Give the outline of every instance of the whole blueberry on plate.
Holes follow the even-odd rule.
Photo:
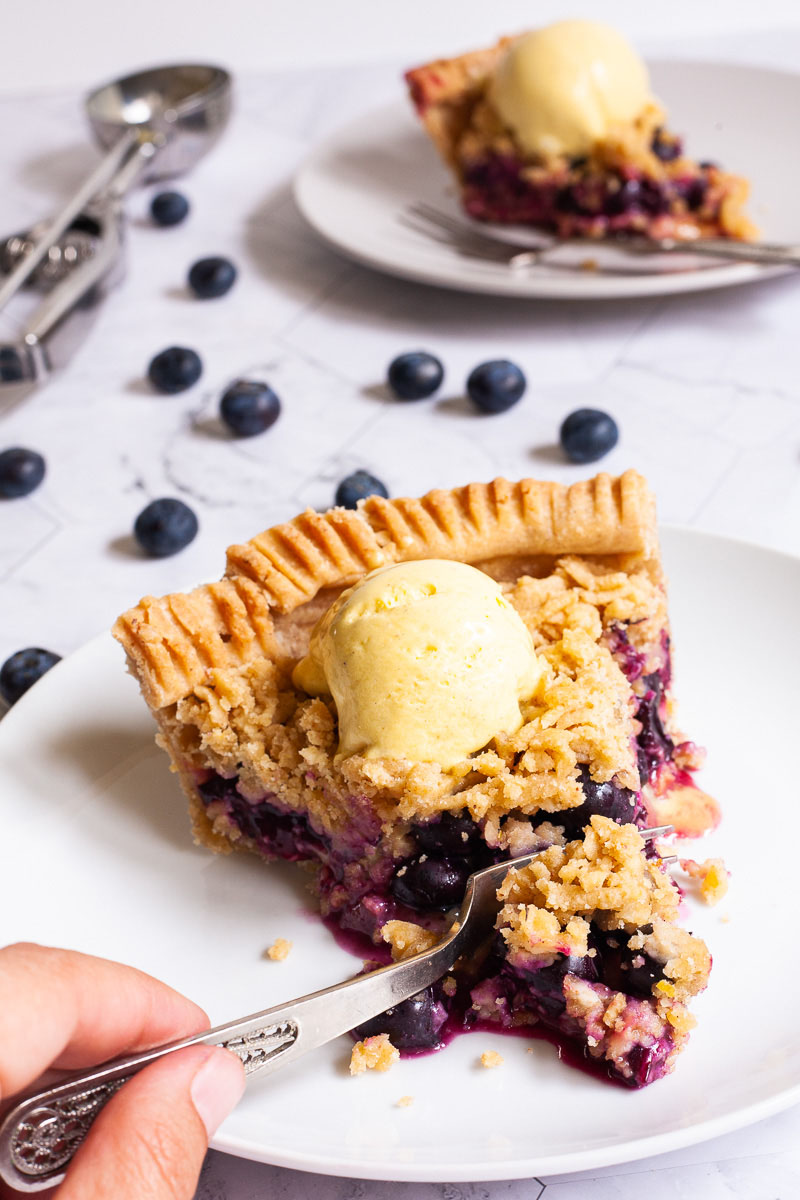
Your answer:
[[[12,447],[0,453],[0,497],[8,499],[26,496],[38,487],[45,475],[45,460],[38,452],[22,447]]]
[[[617,424],[609,414],[597,409],[583,408],[573,412],[562,423],[560,431],[560,441],[567,458],[574,463],[591,463],[600,459],[617,444],[619,436]]]
[[[241,379],[233,383],[224,393],[220,402],[220,416],[229,429],[238,437],[249,437],[263,432],[275,423],[281,411],[281,403],[279,398],[269,385],[262,381]]]
[[[160,498],[149,503],[139,514],[134,525],[134,534],[144,552],[152,557],[164,557],[172,555],[186,547],[194,538],[198,531],[198,520],[192,509],[181,500],[174,498]]]
[[[467,394],[472,401],[482,412],[495,414],[506,411],[519,401],[526,389],[526,379],[520,368],[515,364],[507,360],[492,360],[476,366],[470,374],[467,381]]]
[[[43,675],[60,660],[60,656],[50,651],[37,647],[29,647],[15,652],[5,661],[0,669],[0,694],[9,705],[13,704]]]
[[[231,261],[223,257],[215,256],[198,260],[191,266],[188,276],[188,286],[198,299],[218,298],[227,293],[233,285],[237,276],[237,269]]]
[[[388,490],[382,482],[365,470],[357,470],[342,480],[337,487],[335,494],[335,505],[355,510],[359,501],[371,495],[377,495],[383,497],[388,497]]]
[[[389,366],[387,379],[389,387],[396,397],[405,400],[416,400],[429,397],[440,387],[444,377],[444,369],[439,359],[426,351],[415,351],[402,354],[395,358]]]
[[[196,351],[184,347],[172,346],[157,354],[151,361],[148,367],[148,378],[157,391],[167,394],[175,394],[183,391],[194,385],[202,375],[202,362]]]
[[[151,216],[155,224],[164,227],[174,226],[182,222],[189,213],[189,201],[182,193],[175,191],[165,191],[153,196],[150,207]]]

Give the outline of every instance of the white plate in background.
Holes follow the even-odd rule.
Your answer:
[[[461,257],[448,247],[406,229],[396,219],[411,204],[421,200],[466,221],[458,205],[455,184],[406,99],[368,113],[331,135],[311,153],[295,179],[295,198],[306,219],[325,240],[360,263],[411,280],[460,290],[532,298],[599,299],[676,293],[757,281],[791,269],[742,263],[709,265],[708,258],[669,255],[634,257],[602,244],[566,248],[557,252],[562,268],[540,264],[528,271],[511,271],[507,266]],[[666,61],[649,63],[654,93],[667,106],[669,129],[684,136],[687,152],[699,161],[712,160],[752,181],[750,211],[765,241],[800,242],[800,215],[796,201],[800,176],[800,165],[794,150],[800,118],[800,74],[734,64]],[[477,229],[498,239],[531,237],[524,228],[474,223]],[[587,258],[616,273],[580,269],[579,263]]]

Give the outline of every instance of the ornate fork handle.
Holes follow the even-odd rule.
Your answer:
[[[63,1177],[63,1172],[82,1143],[99,1112],[117,1091],[142,1068],[163,1055],[184,1047],[200,1043],[224,1046],[239,1056],[248,1075],[260,1069],[276,1055],[291,1046],[298,1034],[298,1026],[290,1021],[253,1027],[237,1021],[232,1027],[236,1036],[220,1037],[224,1027],[85,1072],[67,1082],[39,1092],[16,1105],[0,1127],[0,1175],[13,1186],[29,1192],[51,1187]]]

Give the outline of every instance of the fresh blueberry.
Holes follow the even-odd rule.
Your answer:
[[[19,353],[14,347],[5,346],[0,348],[0,383],[7,383],[19,382],[25,377],[22,363]]]
[[[469,397],[480,410],[486,413],[498,413],[506,411],[519,401],[526,389],[526,379],[519,367],[507,360],[496,360],[483,363],[473,369],[468,378],[466,388]]]
[[[188,348],[173,346],[162,351],[151,360],[148,369],[148,376],[151,383],[157,391],[167,394],[175,394],[183,391],[194,385],[202,375],[202,362],[198,354],[193,350]]]
[[[23,694],[60,660],[60,656],[50,651],[35,647],[18,650],[6,660],[0,669],[0,694],[9,705],[13,705]]]
[[[220,416],[231,431],[238,437],[249,437],[263,432],[274,424],[281,412],[281,404],[278,396],[265,382],[241,379],[231,385],[223,394],[220,404]]]
[[[415,826],[412,832],[417,844],[422,852],[459,857],[464,857],[473,852],[480,837],[480,830],[468,815],[445,813],[437,820]]]
[[[441,385],[444,377],[444,369],[439,359],[424,351],[403,353],[393,360],[388,369],[388,384],[393,393],[399,398],[405,400],[417,400],[431,396]]]
[[[153,501],[145,507],[136,519],[134,526],[134,535],[145,553],[153,557],[165,557],[176,553],[188,545],[198,533],[198,520],[193,510],[181,500],[173,498],[162,498]]]
[[[389,494],[384,484],[374,476],[364,470],[357,470],[340,482],[335,493],[335,505],[355,510],[359,501],[371,495],[376,495],[387,498]]]
[[[202,299],[217,298],[222,296],[230,290],[237,277],[237,269],[231,261],[223,257],[215,256],[199,260],[191,266],[188,276],[188,285],[197,298]]]
[[[45,460],[38,452],[21,447],[12,447],[0,453],[0,497],[8,499],[26,496],[39,486],[45,475]]]
[[[177,225],[185,219],[189,211],[189,202],[183,194],[175,191],[167,191],[155,195],[151,202],[150,210],[153,221],[159,226],[166,227]]]
[[[601,458],[617,444],[619,436],[617,424],[611,416],[600,410],[585,408],[574,411],[562,423],[560,431],[560,441],[567,458],[574,463],[591,463]]]
[[[394,897],[403,904],[413,909],[444,911],[462,900],[470,868],[467,863],[446,858],[437,858],[423,855],[408,862],[392,879],[391,888]]]
[[[447,1014],[443,1004],[434,997],[433,990],[429,987],[387,1010],[382,1014],[361,1024],[353,1032],[359,1039],[386,1033],[394,1046],[401,1050],[432,1049],[440,1045],[439,1032],[446,1019]]]

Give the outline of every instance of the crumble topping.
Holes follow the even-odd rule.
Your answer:
[[[391,920],[383,925],[380,932],[383,940],[391,945],[393,961],[400,961],[430,949],[440,940],[440,936],[414,923],[400,920]]]
[[[414,1101],[414,1097],[410,1095],[406,1095],[397,1100],[397,1107],[406,1108],[411,1106]]]
[[[663,587],[647,568],[625,571],[573,556],[561,558],[544,579],[527,575],[502,587],[530,631],[546,669],[531,702],[524,706],[524,725],[513,735],[498,734],[484,751],[446,771],[436,764],[351,756],[337,759],[336,715],[332,700],[306,697],[291,687],[290,674],[296,658],[256,659],[243,665],[208,669],[205,683],[159,715],[168,740],[190,770],[212,769],[226,777],[237,775],[240,793],[255,800],[273,792],[284,806],[307,812],[315,828],[336,834],[353,827],[358,797],[373,820],[399,835],[397,825],[466,807],[475,820],[499,823],[509,813],[557,812],[583,802],[577,772],[585,764],[598,782],[614,779],[621,786],[637,790],[639,779],[633,740],[635,730],[633,690],[605,644],[605,632],[616,622],[625,622],[631,644],[652,663],[659,661],[666,616]],[[376,842],[380,829],[364,830]]]
[[[498,922],[509,929],[507,938],[515,939],[515,929],[524,942],[520,928],[521,916],[531,906],[549,910],[565,931],[571,918],[578,916],[594,919],[604,929],[626,929],[633,931],[659,917],[673,921],[677,914],[679,899],[671,880],[657,861],[644,857],[644,840],[634,825],[617,825],[612,819],[594,815],[583,838],[561,846],[550,846],[525,868],[509,871],[497,894],[505,903]]]
[[[504,1060],[502,1056],[497,1051],[486,1051],[481,1054],[480,1059],[481,1066],[488,1069],[494,1068],[503,1064]]]
[[[282,961],[286,960],[292,948],[293,942],[279,936],[267,950],[267,956],[274,961]]]
[[[352,1048],[349,1071],[351,1075],[358,1075],[370,1070],[385,1072],[399,1060],[400,1054],[398,1049],[393,1046],[387,1034],[383,1033],[365,1039],[356,1043]]]
[[[729,873],[722,858],[709,858],[700,863],[693,859],[687,858],[678,860],[680,867],[689,877],[699,882],[699,890],[702,900],[710,906],[716,905],[727,894],[729,886]]]

